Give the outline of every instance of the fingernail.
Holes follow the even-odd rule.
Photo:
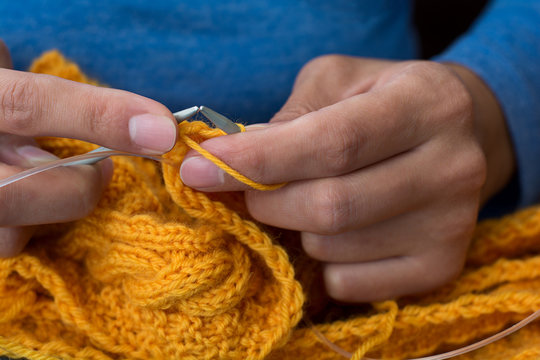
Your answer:
[[[42,149],[35,146],[29,145],[25,145],[16,148],[15,150],[18,155],[26,161],[28,166],[34,166],[55,160],[59,159],[58,157]]]
[[[193,156],[186,159],[183,162],[180,169],[180,176],[185,185],[196,188],[203,188],[216,187],[224,184],[224,171],[207,159],[201,156]]]
[[[129,121],[129,132],[133,143],[142,148],[145,152],[159,154],[169,151],[174,146],[176,139],[176,126],[172,119],[163,116],[148,114],[140,114],[132,117]]]

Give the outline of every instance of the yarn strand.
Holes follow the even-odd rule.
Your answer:
[[[234,178],[239,181],[257,190],[264,191],[270,191],[278,189],[284,186],[286,184],[284,183],[275,184],[271,185],[261,184],[254,181],[243,175],[226,164],[221,160],[203,148],[197,143],[191,139],[187,136],[181,134],[181,140],[193,149],[209,160],[221,169]]]

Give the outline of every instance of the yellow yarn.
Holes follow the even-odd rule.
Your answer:
[[[184,126],[179,126],[179,133],[180,141],[184,143],[201,154],[203,156],[208,159],[237,180],[255,189],[264,191],[269,190],[275,190],[285,185],[285,183],[276,184],[272,185],[260,184],[250,179],[231,168],[221,160],[203,148],[195,141],[190,138],[190,134],[192,136],[203,131],[204,131],[204,124],[200,124],[199,128]],[[226,135],[223,131],[221,135]]]
[[[35,359],[343,359],[340,355],[322,342],[311,328],[299,325],[307,286],[313,275],[305,266],[295,275],[292,263],[300,267],[308,261],[296,254],[290,261],[286,252],[258,225],[250,220],[240,193],[204,194],[184,186],[178,175],[178,168],[167,162],[160,165],[146,159],[114,157],[115,169],[112,181],[94,212],[85,218],[69,224],[43,227],[21,255],[8,259],[0,259],[0,355]],[[540,308],[540,207],[532,207],[502,219],[482,223],[477,228],[464,273],[456,281],[428,295],[374,304],[371,310],[356,311],[336,319],[328,307],[328,321],[313,326],[329,340],[354,354],[356,360],[366,355],[372,358],[399,359],[425,355],[458,347],[494,333]],[[540,359],[540,323],[534,322],[516,334],[459,359]],[[180,139],[173,150],[165,156],[178,165],[190,148],[211,137],[223,134],[196,122],[179,124]],[[43,55],[31,70],[63,75],[68,78],[87,81],[77,67],[54,52]],[[40,144],[62,157],[88,151],[93,145],[70,139],[46,138]]]

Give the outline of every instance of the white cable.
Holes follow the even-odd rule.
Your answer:
[[[479,349],[514,333],[530,323],[540,317],[540,310],[537,310],[526,318],[506,329],[485,339],[464,347],[441,354],[418,358],[408,359],[409,360],[443,360],[458,356]],[[331,349],[344,357],[350,359],[354,355],[333,343],[312,325],[311,324],[311,329],[320,340]],[[377,360],[370,358],[364,357],[362,360]]]
[[[111,156],[134,156],[146,158],[158,161],[163,161],[166,159],[156,156],[135,154],[126,152],[110,150],[111,151],[106,151],[92,152],[63,159],[55,160],[21,172],[6,178],[0,180],[0,188],[8,185],[23,179],[40,173],[49,170],[62,166],[76,165],[76,163],[81,163],[81,161],[98,158],[103,158]]]

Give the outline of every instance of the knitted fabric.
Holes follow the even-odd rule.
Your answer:
[[[113,178],[97,207],[89,216],[68,224],[42,227],[23,253],[14,258],[0,259],[0,355],[33,359],[338,359],[343,357],[319,339],[313,329],[300,322],[309,281],[315,277],[311,271],[294,271],[293,262],[298,268],[307,263],[304,258],[290,255],[259,225],[249,219],[241,193],[203,194],[183,185],[178,175],[178,165],[192,145],[224,133],[198,122],[184,122],[179,125],[179,141],[162,164],[141,158],[115,157]],[[430,294],[376,304],[333,320],[329,311],[326,322],[315,324],[315,329],[336,345],[354,353],[356,360],[365,355],[373,358],[402,359],[456,348],[487,336],[521,319],[540,308],[540,207],[533,207],[501,219],[483,222],[477,227],[464,272],[456,281]],[[540,359],[540,323],[532,323],[514,335],[459,359]],[[34,62],[32,70],[88,82],[76,66],[52,51]],[[49,138],[39,140],[42,146],[62,157],[85,152],[96,146],[76,140]]]

